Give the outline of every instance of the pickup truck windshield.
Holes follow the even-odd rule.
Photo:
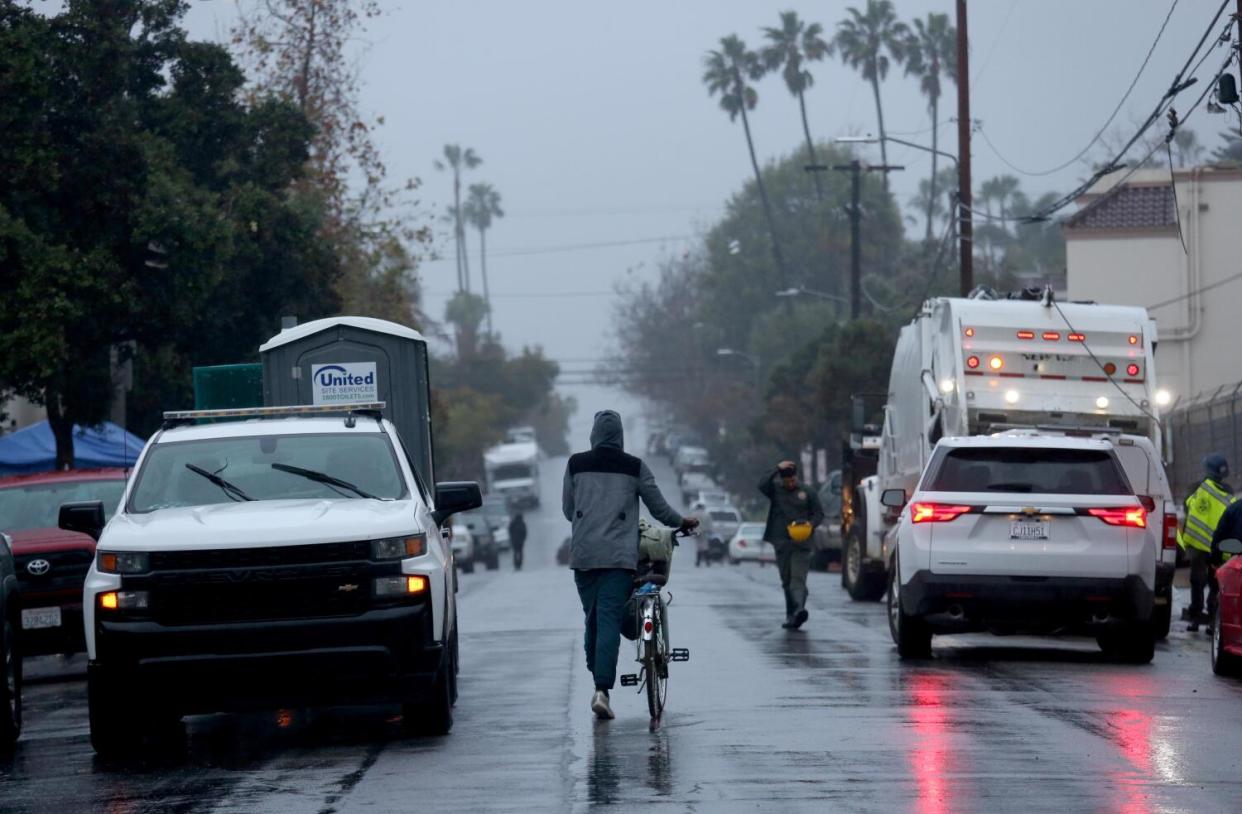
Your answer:
[[[931,475],[923,491],[1116,495],[1133,494],[1113,456],[1104,450],[1021,447],[964,447],[950,449],[940,459],[939,464],[929,468]]]
[[[130,512],[142,513],[164,508],[196,506],[235,502],[242,495],[251,500],[301,499],[362,499],[364,495],[386,500],[403,498],[407,492],[388,436],[380,434],[343,433],[335,434],[278,435],[212,439],[155,444],[138,472],[130,501]]]

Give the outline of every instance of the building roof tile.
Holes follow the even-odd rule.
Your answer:
[[[1142,186],[1123,185],[1110,191],[1089,204],[1066,220],[1065,228],[1072,231],[1106,229],[1156,229],[1176,225],[1176,204],[1172,185]]]

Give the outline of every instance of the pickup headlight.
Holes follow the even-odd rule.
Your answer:
[[[420,594],[425,592],[428,587],[428,581],[425,576],[417,575],[402,575],[398,576],[380,577],[374,580],[374,596],[379,597],[394,597]]]
[[[98,552],[97,557],[97,568],[101,573],[122,574],[137,574],[149,571],[149,555],[145,552]]]
[[[149,606],[149,593],[145,591],[109,591],[98,595],[98,602],[101,609],[106,610],[147,610]]]
[[[423,534],[401,537],[372,540],[372,557],[376,560],[402,559],[420,556],[426,553],[426,538]]]

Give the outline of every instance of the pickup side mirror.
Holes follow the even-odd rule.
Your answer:
[[[60,529],[86,534],[97,542],[105,524],[105,516],[102,500],[64,503],[60,506],[58,516],[58,525]]]
[[[477,482],[469,482],[463,481],[438,483],[436,487],[435,501],[436,509],[431,513],[438,526],[455,514],[482,507],[482,498],[480,488]]]
[[[1222,540],[1219,545],[1219,549],[1223,554],[1233,555],[1242,554],[1242,540],[1230,538],[1231,539]]]
[[[905,506],[907,501],[906,494],[904,489],[885,489],[881,496],[881,504],[887,507],[899,509]]]

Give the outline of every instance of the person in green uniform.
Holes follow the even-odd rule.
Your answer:
[[[786,459],[764,475],[759,484],[759,490],[771,501],[763,540],[772,544],[776,552],[778,568],[786,604],[786,618],[782,628],[797,629],[810,617],[805,605],[808,597],[807,580],[811,557],[811,531],[825,519],[817,493],[800,483],[796,464]],[[810,524],[799,530],[790,528],[796,524]]]

